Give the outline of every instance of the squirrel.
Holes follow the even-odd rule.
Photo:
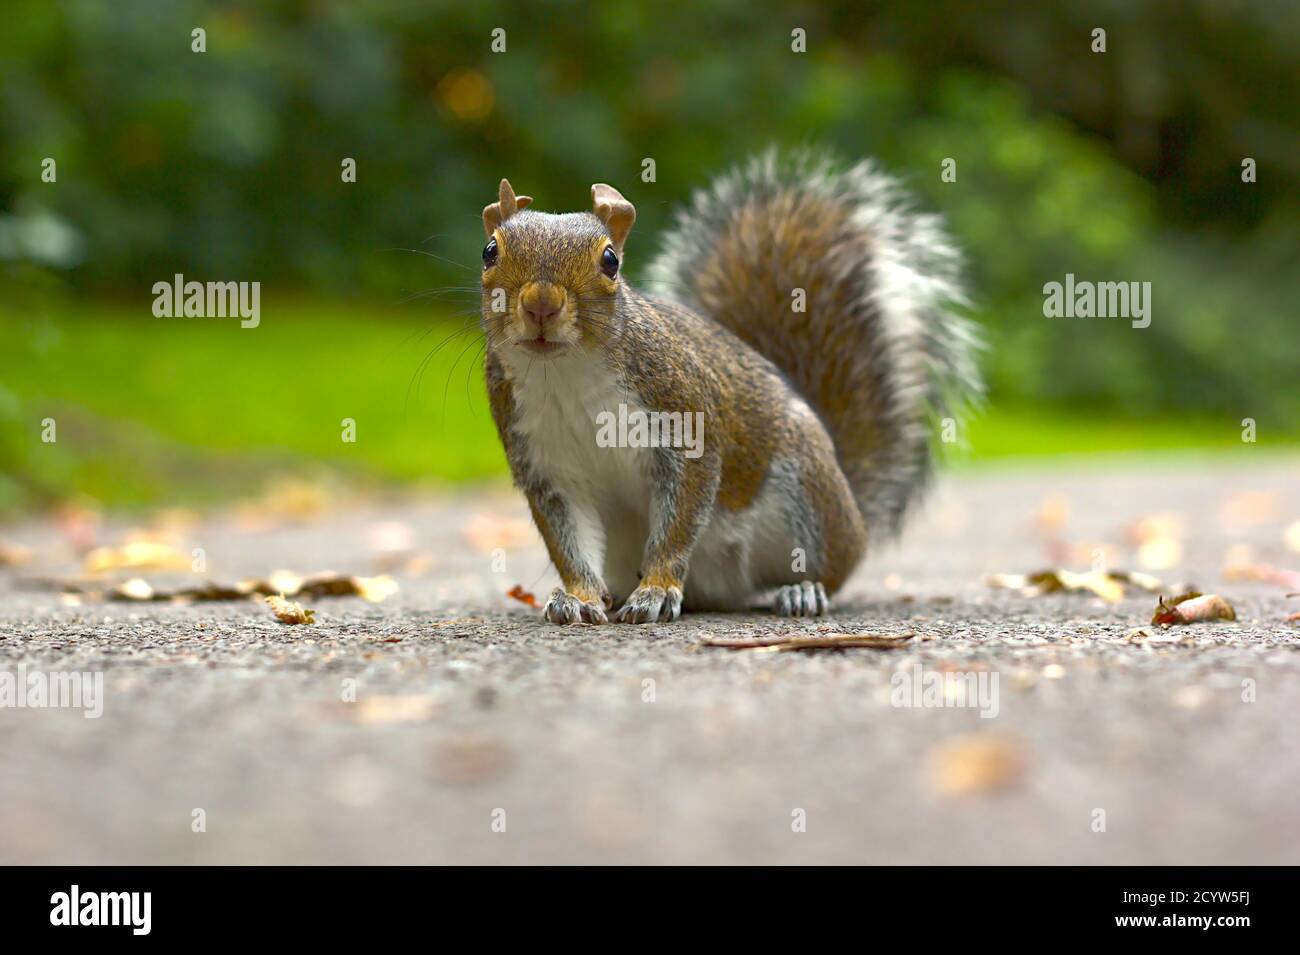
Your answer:
[[[911,212],[897,183],[866,160],[848,169],[817,153],[768,151],[720,178],[678,213],[648,276],[664,293],[656,298],[635,290],[622,276],[626,242],[636,217],[634,205],[609,184],[593,184],[591,212],[541,214],[503,178],[497,200],[483,210],[482,323],[486,338],[485,375],[491,411],[511,469],[561,579],[542,610],[551,623],[667,622],[686,611],[745,609],[765,595],[780,616],[818,616],[864,555],[867,543],[893,537],[933,472],[933,420],[960,414],[981,395],[976,329],[955,310],[963,304],[959,257],[936,216]],[[614,420],[635,425],[621,440],[609,440]]]

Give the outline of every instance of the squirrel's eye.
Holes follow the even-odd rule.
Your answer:
[[[498,256],[498,247],[496,239],[492,238],[488,242],[483,250],[482,256],[485,269],[490,268],[496,263]]]
[[[619,268],[619,259],[612,247],[606,247],[602,255],[600,264],[602,272],[611,278],[615,277]]]

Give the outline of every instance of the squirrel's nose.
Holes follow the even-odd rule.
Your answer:
[[[520,302],[526,315],[537,324],[539,331],[543,330],[547,322],[554,319],[563,309],[566,299],[564,288],[548,283],[532,283],[521,293]]]

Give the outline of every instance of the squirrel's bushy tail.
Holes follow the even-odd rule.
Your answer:
[[[942,418],[955,418],[982,392],[976,362],[978,339],[973,326],[951,309],[962,302],[958,256],[936,217],[910,211],[896,182],[865,161],[846,169],[812,152],[785,154],[771,150],[695,195],[690,206],[680,211],[649,276],[653,290],[723,324],[779,367],[824,420],[873,538],[896,534],[908,508],[928,482]]]

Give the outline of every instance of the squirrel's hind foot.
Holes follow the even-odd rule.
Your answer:
[[[796,617],[803,616],[820,616],[829,612],[829,600],[824,585],[820,582],[804,581],[800,583],[785,585],[777,590],[773,606],[774,612],[780,616]]]

